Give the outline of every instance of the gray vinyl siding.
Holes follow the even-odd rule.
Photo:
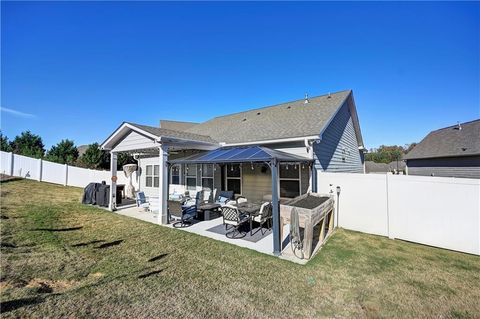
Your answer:
[[[443,177],[472,178],[480,179],[480,156],[469,156],[467,157],[435,158],[429,159],[413,159],[407,161],[408,171],[408,175],[432,176]]]
[[[271,144],[267,144],[263,145],[263,146],[276,150],[291,154],[308,158],[310,158],[310,155],[308,154],[307,149],[304,143],[304,141],[296,141],[294,142],[287,142]]]
[[[113,152],[117,152],[140,149],[145,149],[149,148],[154,147],[156,143],[150,138],[138,133],[132,130],[129,134],[116,145],[112,149]]]
[[[320,143],[314,143],[313,147],[314,153],[315,169],[328,172],[341,172],[364,173],[362,157],[358,148],[358,143],[351,115],[347,101],[339,110],[324,132]]]

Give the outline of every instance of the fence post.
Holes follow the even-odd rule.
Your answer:
[[[387,233],[389,238],[391,239],[395,239],[394,233],[392,230],[392,217],[390,213],[389,198],[389,173],[388,173],[384,176],[386,176],[386,197],[387,223]]]
[[[68,165],[66,164],[64,164],[65,169],[65,173],[64,186],[67,186],[68,184]]]
[[[9,174],[10,176],[14,176],[14,153],[12,152],[10,152],[10,169],[9,167],[10,171]]]
[[[43,165],[41,157],[39,160],[38,158],[38,172],[37,179],[38,181],[42,181],[42,175]]]

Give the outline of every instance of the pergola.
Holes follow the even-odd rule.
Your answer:
[[[310,163],[312,159],[307,158],[261,146],[246,146],[242,147],[225,147],[173,160],[168,160],[169,164],[240,164],[245,163],[249,164],[260,163],[268,164],[271,172],[272,188],[272,216],[273,246],[275,255],[280,255],[281,251],[280,217],[279,208],[279,190],[278,169],[280,163]]]

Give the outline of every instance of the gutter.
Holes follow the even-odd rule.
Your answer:
[[[291,142],[309,140],[316,140],[321,139],[318,135],[314,135],[312,136],[306,136],[300,137],[288,138],[269,140],[263,140],[246,142],[236,143],[232,143],[220,142],[219,144],[226,147],[231,146],[244,146],[249,145],[270,144],[274,144],[278,143]]]

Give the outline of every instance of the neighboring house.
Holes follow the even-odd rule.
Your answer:
[[[89,146],[90,145],[79,145],[81,146],[77,146],[78,155],[78,159],[79,158],[85,153]]]
[[[437,176],[447,177],[480,178],[480,119],[476,120],[451,126],[430,132],[427,136],[404,157],[407,167],[407,171],[409,175]]]
[[[406,169],[406,165],[404,161],[401,159],[397,161],[393,161],[388,164],[389,171],[395,174],[402,174],[404,173]]]
[[[378,163],[371,161],[365,161],[365,172],[368,174],[372,173],[381,174],[385,174],[388,172],[390,172],[390,168],[388,164],[384,163]]]

